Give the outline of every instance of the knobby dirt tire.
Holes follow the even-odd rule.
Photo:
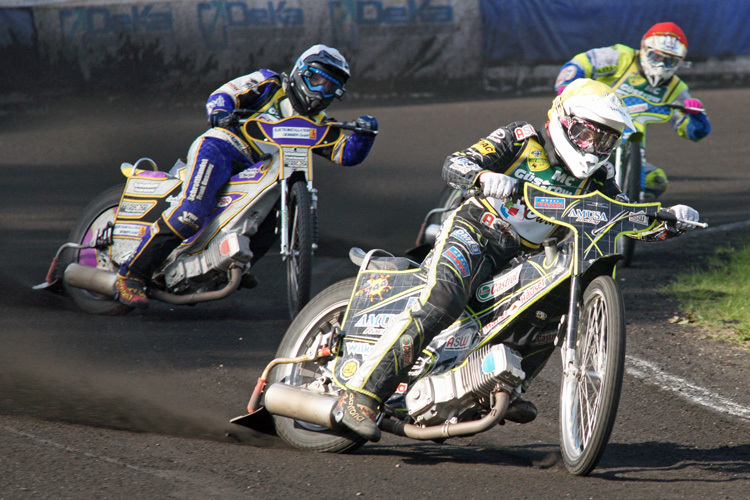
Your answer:
[[[623,297],[615,281],[610,276],[601,276],[593,280],[584,293],[575,350],[575,367],[565,367],[569,374],[563,376],[560,398],[560,425],[562,456],[566,467],[573,475],[586,475],[597,465],[608,442],[616,417],[621,390],[625,361],[625,325]]]
[[[74,224],[67,241],[78,243],[87,243],[96,237],[97,230],[104,228],[108,222],[114,222],[125,185],[118,185],[107,189],[92,200],[85,208]],[[78,307],[91,314],[114,316],[126,315],[133,309],[116,301],[112,297],[108,297],[79,288],[69,286],[63,281],[64,293],[71,297]],[[110,271],[116,272],[118,268],[110,259],[110,249],[103,250],[87,249],[83,250],[71,249],[66,249],[60,259],[60,272],[63,273],[67,266],[72,263],[76,263],[98,267]]]
[[[622,162],[626,164],[626,173],[623,191],[633,203],[639,202],[641,193],[641,184],[642,166],[640,149],[640,145],[636,140],[628,143],[625,160]],[[623,257],[622,264],[623,267],[630,267],[634,254],[636,244],[636,240],[625,236],[622,236],[622,253]]]
[[[290,319],[294,318],[310,299],[311,289],[314,224],[311,195],[304,180],[299,180],[292,183],[289,190],[287,217],[287,226],[290,255],[286,258],[287,278],[287,294]]]
[[[343,325],[343,318],[356,282],[355,277],[335,283],[314,297],[300,312],[293,321],[285,334],[277,351],[276,357],[294,357],[303,355],[318,333],[331,331],[336,323]],[[276,431],[281,438],[293,447],[310,451],[337,453],[350,452],[360,447],[365,441],[355,434],[347,431],[337,431],[285,417],[273,416]],[[327,370],[326,366],[312,362],[299,364],[286,364],[277,366],[271,373],[268,384],[280,382],[295,386],[305,385],[320,377]]]

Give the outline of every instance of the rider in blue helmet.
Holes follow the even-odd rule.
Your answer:
[[[127,306],[145,308],[148,304],[147,287],[154,272],[180,243],[198,232],[216,205],[219,192],[232,176],[258,162],[258,153],[250,148],[236,129],[237,119],[233,113],[235,109],[252,110],[252,114],[243,116],[275,122],[298,114],[318,123],[330,120],[324,112],[334,99],[342,97],[350,75],[349,66],[343,55],[334,48],[318,43],[302,53],[288,76],[264,68],[225,83],[209,96],[206,106],[207,117],[211,128],[194,141],[188,153],[186,174],[181,195],[143,235],[138,246],[129,259],[120,267],[115,285],[115,297]],[[357,118],[358,131],[348,135],[343,132],[328,147],[316,149],[315,153],[343,166],[352,166],[361,163],[369,153],[379,125],[374,117],[367,115]],[[251,240],[252,265],[264,255],[276,239],[276,213],[272,210]],[[250,275],[243,277],[242,286],[254,286],[255,281]]]

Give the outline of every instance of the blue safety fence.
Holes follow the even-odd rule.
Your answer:
[[[503,64],[514,63],[531,64],[567,61],[574,55],[592,48],[621,43],[638,48],[643,33],[653,24],[670,21],[680,25],[688,40],[688,59],[702,59],[750,55],[750,0],[744,0],[504,0],[480,0],[480,13],[483,30],[483,54],[485,62]]]

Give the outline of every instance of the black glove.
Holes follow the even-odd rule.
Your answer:
[[[209,119],[209,123],[212,128],[216,128],[215,127],[228,129],[232,127],[237,124],[238,120],[236,116],[222,109],[216,109],[210,114]]]
[[[357,127],[363,129],[362,132],[368,132],[374,134],[376,134],[378,130],[378,122],[376,118],[372,116],[368,115],[364,115],[357,118],[356,123]]]

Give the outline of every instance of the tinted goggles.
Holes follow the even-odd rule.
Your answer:
[[[573,117],[566,117],[562,122],[568,132],[568,136],[572,143],[585,152],[604,156],[609,155],[619,142],[621,134],[613,130],[602,127],[581,119]]]
[[[307,66],[302,74],[305,83],[310,90],[314,92],[318,92],[322,94],[324,98],[337,97],[341,97],[344,93],[343,84],[338,80],[329,74],[322,70],[311,66]]]

